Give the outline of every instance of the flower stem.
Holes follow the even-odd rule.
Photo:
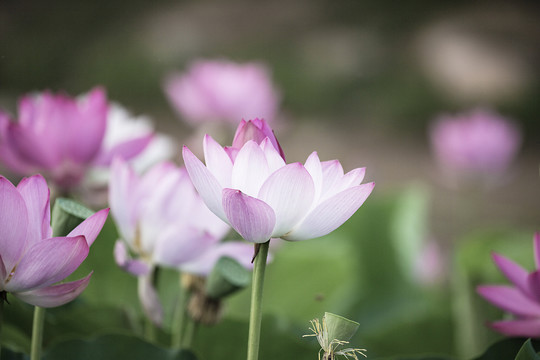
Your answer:
[[[187,301],[189,297],[189,291],[187,288],[180,286],[180,291],[175,311],[174,318],[171,331],[171,344],[172,348],[180,348],[182,341],[183,331],[185,326],[186,312]]]
[[[43,333],[45,314],[45,309],[41,307],[35,306],[34,311],[33,324],[31,346],[31,355],[30,360],[39,360],[41,357],[42,345]]]
[[[261,244],[255,244],[255,248],[259,247],[258,252],[254,260],[252,288],[251,300],[250,317],[248,341],[247,360],[257,360],[258,358],[261,325],[262,319],[262,297],[265,271],[269,245],[270,240],[265,243]]]
[[[183,335],[182,348],[185,349],[190,349],[192,345],[195,333],[198,324],[195,320],[191,319],[188,315],[187,319],[184,336]]]

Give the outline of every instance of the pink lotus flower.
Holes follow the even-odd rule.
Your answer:
[[[44,92],[35,96],[24,96],[19,103],[19,122],[12,122],[7,114],[0,112],[0,159],[10,170],[22,175],[38,172],[42,173],[61,188],[69,190],[78,185],[91,165],[108,166],[114,156],[121,156],[127,159],[134,157],[143,150],[153,137],[150,133],[118,143],[107,149],[102,148],[104,137],[106,133],[108,105],[104,90],[96,88],[82,98],[74,99],[62,94],[55,95],[48,92]]]
[[[17,187],[0,175],[0,293],[10,293],[25,302],[42,307],[56,307],[71,301],[79,295],[88,285],[91,275],[76,281],[57,284],[75,271],[86,257],[92,244],[101,230],[108,214],[108,209],[102,209],[84,221],[65,237],[53,237],[50,222],[50,199],[49,190],[43,176],[37,175],[22,180]]]
[[[469,173],[485,175],[500,174],[506,170],[517,153],[521,140],[520,132],[516,126],[497,114],[487,110],[478,109],[466,114],[455,116],[441,116],[433,125],[430,132],[432,146],[436,156],[442,166],[451,172],[455,171]]]
[[[167,162],[156,165],[140,178],[128,164],[118,158],[113,162],[109,190],[109,202],[121,239],[117,241],[115,248],[115,257],[118,264],[125,270],[139,277],[139,296],[145,312],[157,325],[162,323],[162,311],[157,294],[151,283],[151,276],[155,266],[164,266],[203,276],[207,275],[221,256],[233,257],[247,267],[251,265],[252,248],[248,244],[237,242],[220,242],[230,228],[208,210],[196,192],[185,170]]]
[[[338,160],[321,162],[316,152],[312,153],[304,164],[298,163],[286,164],[279,144],[263,120],[256,120],[241,123],[232,148],[222,148],[209,134],[204,137],[204,151],[206,166],[184,145],[183,154],[185,164],[193,183],[209,209],[230,225],[247,241],[258,243],[266,242],[271,238],[281,238],[292,241],[315,238],[328,234],[349,219],[363,203],[372,191],[374,183],[360,184],[364,177],[365,169],[360,167],[345,174]],[[246,132],[256,130],[251,135]],[[264,139],[259,135],[265,133]]]
[[[499,269],[513,284],[513,286],[497,285],[477,286],[477,292],[487,300],[496,306],[514,315],[517,319],[500,321],[492,323],[491,327],[500,332],[508,336],[540,337],[540,233],[537,232],[534,236],[534,251],[536,266],[536,270],[530,273],[514,262],[498,254],[493,254],[493,258],[495,263]]]
[[[256,63],[238,64],[226,61],[208,61],[200,60],[191,64],[186,74],[172,74],[167,77],[164,86],[166,94],[170,102],[182,117],[193,126],[201,122],[222,121],[234,124],[240,119],[244,118],[248,119],[260,116],[270,121],[274,119],[278,107],[279,97],[272,85],[268,69],[264,65]]]

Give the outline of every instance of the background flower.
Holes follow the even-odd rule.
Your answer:
[[[162,315],[156,292],[151,283],[151,275],[155,266],[163,266],[175,268],[198,275],[207,275],[220,256],[231,256],[249,268],[253,249],[246,244],[235,242],[220,242],[230,228],[208,210],[194,189],[186,170],[167,162],[156,165],[142,176],[138,176],[128,164],[120,159],[114,159],[109,187],[109,200],[113,217],[117,225],[120,237],[115,246],[115,257],[118,264],[124,269],[139,277],[139,294],[145,311],[154,322],[158,324],[162,322]]]
[[[242,119],[249,119],[258,116],[270,121],[274,120],[279,105],[279,96],[273,85],[268,68],[261,63],[250,63],[240,64],[223,60],[199,60],[193,62],[184,74],[174,73],[166,78],[164,86],[167,97],[178,113],[188,122],[193,125],[203,122],[222,121],[235,124]]]

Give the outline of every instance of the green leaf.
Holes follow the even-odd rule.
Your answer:
[[[93,214],[94,212],[82,205],[70,199],[64,198],[57,198],[53,207],[51,220],[54,236],[65,236],[85,219]]]
[[[219,299],[224,297],[244,288],[250,284],[251,280],[251,272],[243,267],[239,262],[229,257],[221,257],[218,261],[210,274],[207,278],[206,287],[206,292],[211,298]]]
[[[357,331],[360,324],[359,323],[345,318],[341,316],[326,312],[324,316],[327,328],[329,340],[331,341],[335,339],[342,341],[349,341],[354,335]]]
[[[540,357],[537,352],[534,348],[530,338],[523,345],[515,358],[515,360],[540,360]]]
[[[164,360],[196,360],[197,358],[192,352],[185,350],[180,351],[162,348],[134,336],[115,334],[109,334],[90,340],[74,339],[57,343],[46,352],[42,360],[92,360],[96,359],[105,360],[116,360],[120,359],[139,360],[157,359]]]
[[[492,344],[482,355],[473,360],[502,360],[517,359],[515,360],[536,359],[538,358],[530,358],[526,357],[520,358],[519,357],[515,358],[516,354],[522,349],[525,348],[526,342],[524,346],[525,339],[521,338],[506,338]]]

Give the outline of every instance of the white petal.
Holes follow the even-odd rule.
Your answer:
[[[223,188],[231,187],[231,177],[233,165],[231,159],[227,153],[213,138],[208,135],[206,135],[203,143],[205,160],[206,166],[215,177]]]
[[[374,187],[374,183],[369,183],[350,188],[337,194],[323,202],[313,209],[297,228],[285,236],[282,236],[283,239],[292,241],[310,239],[326,235],[340,226],[354,214],[363,203],[369,195]]]
[[[291,231],[298,222],[305,217],[313,202],[314,190],[314,185],[309,173],[301,163],[294,163],[285,166],[273,173],[262,186],[260,191],[258,197],[270,206],[274,210],[276,218],[276,223],[271,237],[279,237]]]
[[[252,197],[256,197],[260,188],[269,175],[269,170],[265,155],[259,145],[253,141],[248,141],[239,152],[235,161],[232,172],[232,188],[237,189]]]

